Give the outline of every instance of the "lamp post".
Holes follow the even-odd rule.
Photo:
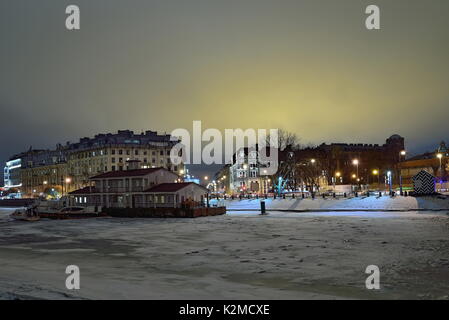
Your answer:
[[[357,178],[359,177],[359,161],[358,159],[354,159],[353,161],[353,165],[354,165],[356,166]]]
[[[437,157],[439,160],[439,172],[441,178],[442,175],[442,161],[443,155],[442,153],[438,153],[437,156]]]
[[[378,188],[380,192],[380,174],[378,169],[374,169],[373,171],[373,175],[377,176],[375,175],[377,175],[378,181]]]
[[[69,177],[68,176],[65,180],[65,186],[66,196],[68,193],[68,186],[71,182],[71,178]]]
[[[334,182],[333,188],[334,186],[334,190],[335,192],[335,187],[337,179],[341,177],[341,173],[340,172],[336,172],[334,179],[333,183]]]
[[[399,180],[400,188],[400,192],[401,196],[403,194],[402,177],[402,171],[400,167],[399,170]],[[403,149],[400,153],[400,161],[401,163],[404,159],[406,155],[406,151],[404,150]]]
[[[312,182],[311,190],[310,191],[312,195],[313,198],[314,196],[314,183]],[[316,162],[316,160],[315,159],[311,159],[310,161],[313,166]],[[312,170],[313,174],[313,180],[311,181],[315,181],[314,178],[315,178],[314,175],[315,174]]]
[[[352,162],[354,166],[355,164],[356,168],[356,172],[357,186],[357,190],[358,190],[360,178],[359,180],[359,161],[358,159],[354,159]]]
[[[442,162],[443,154],[438,152],[437,157],[439,160],[439,169],[440,185],[440,189],[442,189],[442,178],[443,174],[442,169]]]

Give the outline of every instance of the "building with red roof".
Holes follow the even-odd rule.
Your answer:
[[[97,206],[109,208],[143,208],[166,207],[179,207],[186,203],[200,205],[204,203],[208,190],[204,187],[192,182],[183,182],[179,176],[167,169],[161,168],[134,169],[131,166],[131,169],[123,171],[110,171],[90,178],[92,185],[74,191],[69,194],[70,202],[74,205]]]

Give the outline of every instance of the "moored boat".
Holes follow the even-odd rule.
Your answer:
[[[77,219],[88,218],[101,217],[106,215],[101,212],[99,207],[91,206],[81,207],[83,206],[70,206],[61,208],[57,211],[51,210],[43,210],[42,208],[38,209],[39,216],[43,218],[58,219]]]
[[[32,222],[40,220],[40,217],[34,207],[30,207],[28,208],[15,210],[10,216],[12,218],[16,220]]]

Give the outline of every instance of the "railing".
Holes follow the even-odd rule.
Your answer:
[[[171,203],[159,203],[148,201],[135,201],[134,204],[134,208],[144,208],[171,207],[180,207],[180,205],[179,204]]]
[[[108,187],[100,189],[100,193],[116,193],[135,192],[140,192],[144,191],[144,187],[140,186],[134,186],[130,187]]]

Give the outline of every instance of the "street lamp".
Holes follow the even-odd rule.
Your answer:
[[[439,168],[440,172],[440,176],[442,176],[442,161],[443,155],[442,153],[438,153],[437,156],[437,157],[439,160],[440,164]]]
[[[312,159],[310,160],[313,165],[316,161],[315,159],[314,159]]]
[[[403,194],[402,177],[402,168],[399,168],[399,180],[400,188],[400,192],[401,196]],[[400,153],[400,162],[404,159],[406,155],[406,151],[404,150],[403,149]]]
[[[358,159],[354,159],[352,163],[354,164],[352,165],[355,165],[357,169],[357,178],[359,175],[359,161]]]
[[[334,190],[335,192],[335,187],[337,179],[338,178],[340,178],[341,174],[340,172],[336,172],[335,175],[335,177],[333,177],[333,184]]]
[[[442,169],[442,162],[443,154],[438,152],[437,157],[439,160],[439,168],[440,184],[440,190],[442,187],[442,178],[443,174]]]
[[[377,175],[378,179],[378,188],[380,191],[380,176],[379,171],[378,169],[374,169],[373,171],[373,175]]]
[[[359,177],[359,161],[358,159],[354,159],[352,162],[352,164],[356,166],[356,172],[357,184],[357,188],[359,185],[360,180]]]
[[[65,188],[66,194],[68,194],[68,186],[71,182],[72,181],[70,177],[66,177],[68,178],[65,178],[65,185],[66,183]],[[63,194],[64,196],[64,191]]]

